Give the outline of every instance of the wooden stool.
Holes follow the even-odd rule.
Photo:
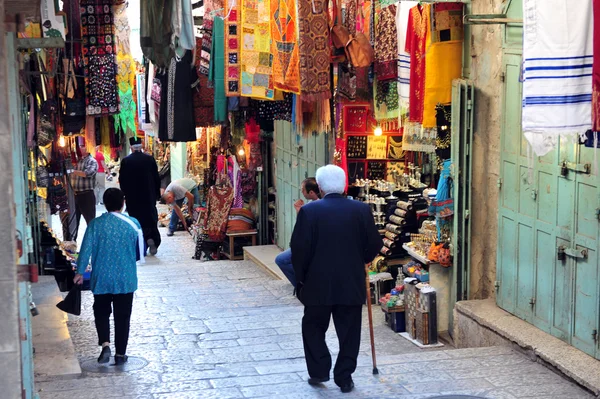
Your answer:
[[[256,242],[257,230],[249,230],[245,231],[241,231],[237,232],[226,233],[226,235],[229,239],[229,253],[223,252],[221,253],[230,260],[243,260],[243,255],[239,256],[235,256],[234,251],[234,242],[235,238],[240,237],[252,237],[252,242],[251,246],[255,246]]]

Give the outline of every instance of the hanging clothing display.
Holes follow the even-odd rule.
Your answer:
[[[133,97],[133,93],[136,75],[135,62],[131,54],[129,38],[131,31],[126,12],[127,6],[124,4],[113,6],[113,10],[115,25],[115,51],[117,59],[117,81],[119,94],[120,108],[119,112],[114,117],[115,129],[122,132],[127,138],[137,136],[136,117],[136,104]]]
[[[298,0],[298,13],[299,29],[302,33],[299,38],[300,76],[300,87],[303,101],[311,101],[327,99],[331,98],[330,65],[329,31],[327,2],[323,0]]]
[[[172,49],[170,45],[172,34],[172,12],[174,0],[145,0],[140,2],[140,42],[143,53],[154,65],[161,68],[165,68],[172,55]]]
[[[204,60],[200,57],[197,56],[195,66],[198,73],[198,84],[194,87],[193,92],[194,109],[195,123],[196,127],[204,127],[214,125],[214,89],[209,86],[209,80],[207,75],[201,73],[202,67]],[[196,55],[201,54],[204,44],[204,38],[196,38]]]
[[[196,140],[195,124],[193,106],[193,95],[192,90],[198,83],[198,79],[196,69],[192,67],[192,52],[188,50],[183,58],[173,57],[171,60],[166,79],[161,78],[161,102],[159,124],[159,137],[161,141],[167,141],[184,142]]]
[[[212,48],[211,55],[209,73],[208,77],[214,88],[214,122],[217,123],[227,121],[227,108],[226,87],[224,67],[225,62],[224,58],[225,54],[224,33],[224,22],[222,18],[218,17],[214,19]]]
[[[273,57],[271,53],[270,4],[269,0],[241,0],[242,23],[241,28],[244,33],[241,37],[241,96],[273,100],[275,95],[272,74]]]
[[[524,135],[538,156],[543,156],[555,148],[561,135],[574,137],[592,128],[592,75],[593,53],[593,13],[592,0],[581,0],[575,8],[568,0],[549,0],[542,2],[534,0],[523,0],[524,15],[523,40],[523,79],[522,126]]]
[[[240,97],[241,59],[240,53],[241,49],[241,13],[238,0],[225,0],[224,12],[226,12],[225,19],[225,48],[226,50],[224,55],[225,59],[225,93],[227,97]]]
[[[399,118],[400,124],[408,111],[410,90],[410,62],[411,56],[406,50],[407,31],[410,11],[413,7],[417,6],[419,2],[413,1],[402,1],[397,4],[396,18],[398,53],[399,57],[398,68],[398,83],[399,105],[400,109]]]
[[[297,6],[295,0],[271,0],[270,4],[271,32],[271,53],[273,56],[272,71],[274,87],[279,90],[300,94],[300,76],[298,34]]]
[[[409,112],[409,122],[422,123],[423,119],[424,94],[425,84],[425,57],[430,39],[430,19],[431,5],[425,4],[415,6],[410,10],[406,36],[406,52],[410,54],[410,89]]]
[[[376,37],[375,46],[375,73],[380,82],[388,80],[396,80],[398,72],[398,46],[397,42],[398,38],[396,23],[396,5],[392,5],[381,9],[377,21],[375,33]]]
[[[116,78],[117,73],[114,49],[114,23],[112,9],[112,0],[80,0],[81,12],[81,26],[83,43],[82,50],[84,61],[84,68],[86,95],[87,115],[98,116],[116,114],[119,110],[118,90]]]
[[[212,241],[222,241],[225,236],[228,217],[232,205],[234,194],[234,190],[227,184],[213,186],[208,190],[204,226],[204,232]]]

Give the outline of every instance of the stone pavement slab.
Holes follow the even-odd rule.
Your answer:
[[[65,382],[51,378],[39,378],[36,383],[41,399],[82,398],[168,399],[237,398],[426,398],[442,394],[467,394],[490,398],[593,398],[586,391],[508,347],[461,349],[420,349],[385,326],[382,313],[373,308],[379,375],[372,375],[369,337],[365,311],[358,367],[354,377],[356,388],[351,394],[342,394],[332,380],[317,387],[308,386],[301,337],[302,306],[292,294],[292,288],[286,280],[279,280],[250,261],[228,261],[200,262],[191,259],[195,246],[188,235],[178,232],[174,237],[165,237],[156,257],[139,267],[139,288],[135,296],[128,354],[145,358],[149,362],[145,369],[110,375],[84,373],[82,378]],[[81,317],[70,317],[68,323],[79,362],[98,357],[93,317],[91,292],[84,292]],[[326,339],[334,357],[339,349],[332,324]]]

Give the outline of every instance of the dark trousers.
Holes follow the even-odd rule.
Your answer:
[[[96,198],[93,190],[83,191],[84,192],[75,193],[75,217],[78,230],[80,221],[82,215],[88,225],[96,216]]]
[[[93,307],[94,311],[95,323],[98,336],[98,342],[100,346],[105,342],[110,342],[110,316],[114,307],[115,348],[117,355],[125,355],[129,336],[133,297],[133,293],[126,294],[110,294],[94,295],[94,303]]]
[[[356,368],[360,344],[362,313],[362,306],[349,306],[336,305],[332,306],[305,306],[304,315],[302,322],[302,334],[306,361],[309,376],[315,378],[328,378],[332,364],[331,355],[325,341],[326,332],[332,315],[339,342],[340,349],[334,369],[334,380],[337,385],[341,386],[349,382],[352,374]]]

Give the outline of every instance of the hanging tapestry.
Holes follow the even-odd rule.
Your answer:
[[[242,0],[241,6],[242,20],[241,28],[242,32],[241,39],[241,96],[272,100],[274,99],[274,89],[272,75],[273,56],[271,54],[270,0]]]
[[[125,4],[113,6],[113,10],[115,30],[115,49],[117,64],[117,81],[119,93],[120,111],[114,116],[115,130],[122,133],[128,138],[137,135],[136,118],[136,104],[134,100],[133,93],[136,75],[135,62],[131,54],[129,37],[131,31],[126,11],[127,7]]]
[[[144,56],[148,58],[155,66],[162,68],[166,67],[172,54],[172,49],[170,45],[173,31],[172,26],[172,15],[174,0],[145,0],[140,2],[140,43]],[[110,0],[106,0],[109,4]]]
[[[463,40],[463,3],[436,3],[434,6],[434,11],[432,25],[432,33],[431,42],[442,42],[458,40]]]
[[[423,122],[424,91],[425,81],[425,56],[430,38],[429,30],[430,26],[430,13],[431,9],[429,4],[415,6],[410,10],[407,29],[406,40],[406,52],[410,54],[410,89],[409,112],[409,121],[419,123]]]
[[[225,72],[225,63],[224,56],[225,52],[224,39],[224,22],[222,18],[218,17],[214,19],[213,32],[213,37],[210,64],[208,80],[212,83],[214,90],[214,121],[217,123],[227,121],[227,108],[226,87],[224,78]]]
[[[196,66],[198,73],[198,84],[193,89],[193,99],[195,123],[196,127],[210,126],[214,124],[214,90],[212,87],[208,87],[209,81],[208,76],[201,73],[202,67],[204,60],[200,57],[196,57]],[[204,47],[204,37],[202,38],[196,38],[196,55],[200,54]]]
[[[404,126],[403,135],[403,150],[408,151],[412,151],[432,153],[435,152],[437,135],[436,133],[436,129],[424,129],[421,124],[413,122],[409,122]]]
[[[380,10],[376,26],[375,57],[375,73],[379,81],[392,80],[396,80],[398,69],[397,33],[396,22],[396,5],[391,5]]]
[[[112,0],[81,0],[81,29],[82,29],[84,68],[86,95],[87,115],[100,116],[114,114],[119,111],[118,89],[116,78],[117,73],[114,47],[114,32],[113,15],[111,7]]]
[[[600,35],[595,34],[593,38],[593,52],[594,56],[593,61],[593,86],[592,109],[592,130],[596,132],[600,130]],[[600,0],[594,0],[593,7],[593,26],[594,32],[600,32]]]
[[[241,13],[239,7],[239,1],[235,0],[225,0],[225,10],[228,14],[225,15],[225,76],[225,92],[227,97],[239,97],[241,93],[240,85],[241,71],[241,61],[240,57],[241,45],[241,39],[240,35],[241,25]]]
[[[374,86],[374,98],[375,118],[384,131],[395,131],[399,129],[398,122],[399,102],[397,81],[395,80],[380,81],[376,78]]]
[[[198,64],[198,71],[200,75],[208,76],[209,71],[211,54],[212,36],[212,29],[207,29],[205,28],[202,33],[201,38],[201,43],[199,48],[197,44],[196,57],[199,59]],[[212,27],[212,20],[211,25]]]
[[[326,99],[331,98],[329,32],[327,2],[323,0],[299,0],[298,5],[298,11],[299,31],[302,32],[299,38],[300,72],[300,87],[303,101],[313,101],[321,99]]]
[[[273,55],[272,72],[274,87],[279,90],[296,93],[300,93],[300,75],[298,38],[297,27],[297,9],[296,0],[271,0],[270,4],[272,21],[271,26],[271,54]]]
[[[543,2],[532,0],[524,0],[523,55],[523,78],[522,127],[525,136],[538,156],[543,156],[556,147],[560,136],[570,136],[574,139],[577,134],[582,134],[592,127],[591,121],[593,44],[592,0],[581,0],[575,6],[568,0],[547,0]]]
[[[406,2],[399,2],[397,6],[396,20],[398,40],[397,38],[398,46],[399,61],[398,64],[398,88],[400,113],[399,118],[401,123],[408,111],[410,87],[410,54],[406,50],[407,26],[411,8],[417,6],[419,2],[413,1]]]

